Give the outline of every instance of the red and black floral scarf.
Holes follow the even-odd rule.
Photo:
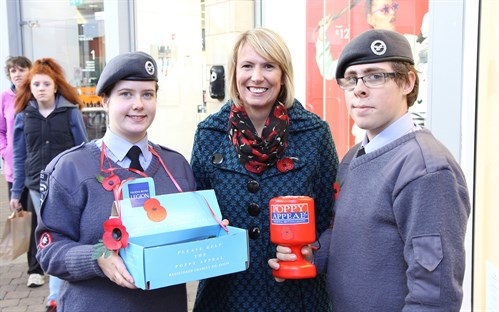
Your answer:
[[[287,108],[281,102],[276,102],[273,107],[265,123],[261,137],[259,137],[254,126],[243,107],[237,107],[232,104],[229,119],[229,125],[228,134],[230,139],[236,150],[240,162],[244,164],[246,170],[260,175],[266,169],[274,165],[284,154],[287,145],[289,121]]]

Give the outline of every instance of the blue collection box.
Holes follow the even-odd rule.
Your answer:
[[[128,247],[120,250],[120,254],[137,287],[143,289],[154,289],[227,274],[246,270],[249,266],[249,251],[247,230],[229,226],[227,233],[217,222],[214,215],[222,221],[220,209],[214,191],[209,190],[179,193],[155,196],[154,189],[154,181],[150,178],[139,178],[126,183],[123,187],[123,198],[120,202],[119,209],[115,203],[113,209],[115,214],[118,208],[121,212],[122,222],[129,235]],[[151,197],[158,200],[161,207],[155,211],[144,209],[144,202]]]

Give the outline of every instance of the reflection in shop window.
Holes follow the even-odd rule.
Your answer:
[[[414,120],[421,125],[425,123],[427,107],[427,93],[428,27],[428,0],[307,0],[307,29],[311,29],[307,33],[307,108],[321,116],[330,124],[340,157],[354,144],[362,139],[364,132],[355,125],[349,116],[343,100],[343,91],[334,82],[337,60],[343,48],[352,38],[368,29],[386,29],[400,32],[407,38],[413,50],[416,68],[420,73],[420,83],[419,96],[415,104],[410,109]]]

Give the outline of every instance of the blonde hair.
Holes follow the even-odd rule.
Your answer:
[[[282,72],[283,85],[277,99],[279,101],[289,108],[293,105],[295,92],[293,80],[293,69],[290,51],[282,38],[275,32],[269,29],[263,28],[256,28],[245,32],[239,35],[233,48],[232,53],[228,61],[228,94],[230,98],[238,108],[242,106],[237,88],[237,79],[236,75],[238,56],[240,50],[245,43],[249,44],[260,56],[274,63],[278,64]]]

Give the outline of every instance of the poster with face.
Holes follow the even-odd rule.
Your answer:
[[[427,44],[428,30],[428,0],[307,0],[307,30],[306,34],[307,56],[306,73],[307,77],[306,86],[306,108],[320,116],[329,123],[340,159],[341,159],[351,146],[363,139],[364,131],[355,126],[348,114],[344,101],[344,94],[335,81],[336,62],[344,46],[357,35],[369,29],[387,29],[396,31],[405,35],[412,47],[417,69],[420,73],[420,96],[414,106],[410,110],[416,122],[424,125],[426,110],[426,73],[428,48]]]

